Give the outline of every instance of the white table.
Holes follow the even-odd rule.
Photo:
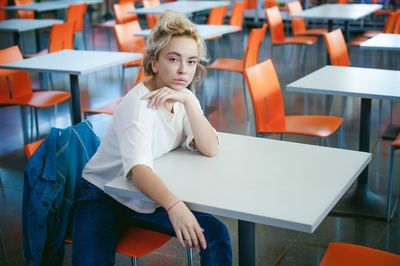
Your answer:
[[[13,42],[21,47],[22,47],[20,40],[20,36],[21,32],[24,32],[32,30],[37,30],[50,27],[54,24],[63,23],[63,20],[47,19],[7,19],[9,20],[0,21],[0,32],[10,32],[14,33],[14,38]],[[36,40],[37,50],[40,51],[40,40],[39,35],[36,31]]]
[[[299,92],[357,97],[361,98],[360,131],[359,150],[367,152],[370,150],[371,110],[371,100],[374,99],[400,101],[400,71],[369,68],[330,66],[326,66],[318,70],[309,74],[302,78],[287,85],[286,90]],[[384,196],[375,194],[369,190],[368,183],[368,168],[366,168],[359,177],[357,187],[347,195],[345,200],[338,205],[338,212],[349,214],[354,214],[364,216],[386,218],[386,202]]]
[[[148,8],[140,8],[130,11],[130,13],[143,14],[158,14],[162,13],[167,10],[176,11],[185,14],[190,14],[195,13],[200,11],[209,10],[215,7],[227,6],[231,3],[228,1],[175,1],[177,2],[172,2],[161,4],[161,5]]]
[[[186,203],[192,210],[239,219],[239,265],[255,265],[255,236],[254,227],[256,223],[312,233],[319,225],[361,172],[371,160],[371,154],[355,151],[244,136],[223,133],[219,133],[221,143],[218,153],[215,157],[208,157],[179,148],[154,161],[154,170],[163,180],[171,191]],[[133,186],[130,180],[123,178],[112,181],[105,186],[105,192],[139,199],[150,200]]]
[[[196,26],[200,34],[203,39],[206,39],[219,36],[226,34],[228,34],[236,31],[240,29],[238,26],[220,25],[204,25],[196,24]],[[146,29],[138,33],[134,35],[139,36],[147,37],[149,36],[151,31],[150,29]]]
[[[344,31],[345,37],[347,40],[349,35],[348,24],[349,21],[355,21],[363,18],[382,8],[382,4],[325,4],[304,10],[291,16],[296,17],[311,19],[320,20],[328,20],[328,32],[332,31],[333,25],[333,20],[344,21]]]
[[[391,34],[381,33],[367,40],[359,46],[363,49],[376,49],[387,50],[400,51],[400,34]]]
[[[142,53],[128,53],[118,52],[98,51],[76,50],[64,50],[62,51],[48,54],[27,59],[7,64],[0,65],[0,68],[9,69],[30,71],[64,73],[70,75],[70,84],[72,107],[72,121],[74,125],[81,121],[81,112],[78,75],[83,75],[92,72],[138,59],[142,57]]]

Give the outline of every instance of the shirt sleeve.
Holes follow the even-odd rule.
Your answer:
[[[131,98],[124,102],[123,102],[117,117],[113,117],[117,128],[122,130],[117,130],[118,142],[125,176],[127,176],[130,170],[137,165],[145,165],[152,169],[153,165],[152,142],[154,118],[153,111],[152,109],[147,108],[147,101],[143,101],[138,98]]]

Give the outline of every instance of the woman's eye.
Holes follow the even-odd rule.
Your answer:
[[[176,58],[170,58],[169,61],[173,62],[177,62],[179,60]]]
[[[195,64],[197,64],[197,61],[195,60],[189,60],[189,62],[188,63],[192,65]]]

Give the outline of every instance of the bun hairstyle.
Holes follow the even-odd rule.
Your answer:
[[[160,52],[168,43],[171,38],[176,37],[187,37],[191,38],[196,42],[198,49],[198,59],[199,59],[194,77],[190,87],[193,92],[206,75],[206,69],[202,63],[208,63],[207,49],[205,43],[205,42],[199,33],[195,25],[184,15],[180,13],[168,10],[161,15],[159,22],[153,27],[149,36],[146,41],[146,53],[143,60],[143,68],[147,75],[153,75],[155,74],[152,69],[152,60],[158,60]]]

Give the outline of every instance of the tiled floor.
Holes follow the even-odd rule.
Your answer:
[[[335,241],[359,244],[400,254],[400,217],[397,211],[391,223],[375,219],[355,217],[328,216],[313,234],[299,232],[262,225],[256,225],[256,265],[318,265],[329,243]],[[0,225],[10,265],[23,265],[21,235],[21,214],[23,179],[23,170],[27,161],[24,154],[20,113],[20,107],[2,107],[0,113]],[[213,125],[218,131],[255,136],[254,118],[251,114],[250,122],[246,121],[242,92],[242,77],[238,73],[220,73],[221,99],[219,110],[207,116]],[[373,101],[372,108],[371,149],[374,158],[370,164],[369,183],[372,190],[385,194],[387,190],[389,141],[383,140],[378,136],[389,123],[389,102],[383,102],[382,125],[377,125],[378,111],[378,101]],[[115,67],[83,76],[80,78],[82,106],[100,106],[120,94],[120,69]],[[304,101],[303,94],[285,92],[285,85],[303,76],[299,61],[300,48],[292,53],[290,47],[279,47],[275,49],[274,62],[277,69],[284,95],[285,109],[288,114],[302,114]],[[141,265],[186,265],[186,252],[174,239],[158,250],[139,259]],[[359,98],[349,98],[344,124],[344,148],[358,150],[359,111],[360,103]],[[398,68],[398,54],[390,53],[384,54],[377,52],[360,52],[357,48],[350,51],[353,65],[372,66],[380,67],[384,64],[392,68]],[[56,112],[51,108],[39,112],[41,133],[43,137],[48,133],[51,126],[64,127],[71,125],[67,105],[61,103]],[[225,56],[241,58],[240,49],[243,39],[242,33],[224,37],[220,43],[221,47],[228,47],[217,51],[218,57]],[[308,59],[308,72],[325,65],[325,50],[323,41],[319,40],[317,47],[309,48],[306,55]],[[211,70],[204,86],[205,100],[207,104],[216,104],[216,89],[217,81],[214,74]],[[309,95],[309,114],[326,114],[325,96]],[[237,220],[220,217],[228,227],[232,238],[234,257],[234,265],[238,264]],[[104,114],[89,117],[99,135],[103,132],[110,118]],[[268,31],[261,48],[259,60],[264,60],[270,56],[270,40]],[[107,38],[104,32],[96,31],[96,49],[107,50]],[[62,75],[54,75],[57,89],[67,90],[69,85],[67,77]],[[287,136],[284,140],[317,144],[316,138],[296,136]],[[400,172],[398,154],[395,163],[395,193],[398,193]],[[126,88],[135,81],[136,70],[128,69],[127,74]],[[393,114],[394,123],[400,124],[400,106],[396,102]],[[116,265],[127,265],[131,262],[128,257],[117,255]],[[336,97],[334,114],[339,115],[343,98]],[[64,265],[71,265],[71,248],[67,246]],[[337,147],[337,139],[334,135],[325,145]],[[5,264],[5,256],[0,253],[0,266]],[[31,74],[34,86],[38,83],[36,74]],[[195,264],[199,264],[199,256],[195,255]],[[117,50],[116,45],[114,41],[111,48]],[[382,55],[389,59],[382,61]],[[278,139],[277,135],[269,138]],[[246,35],[250,32],[247,28]]]

